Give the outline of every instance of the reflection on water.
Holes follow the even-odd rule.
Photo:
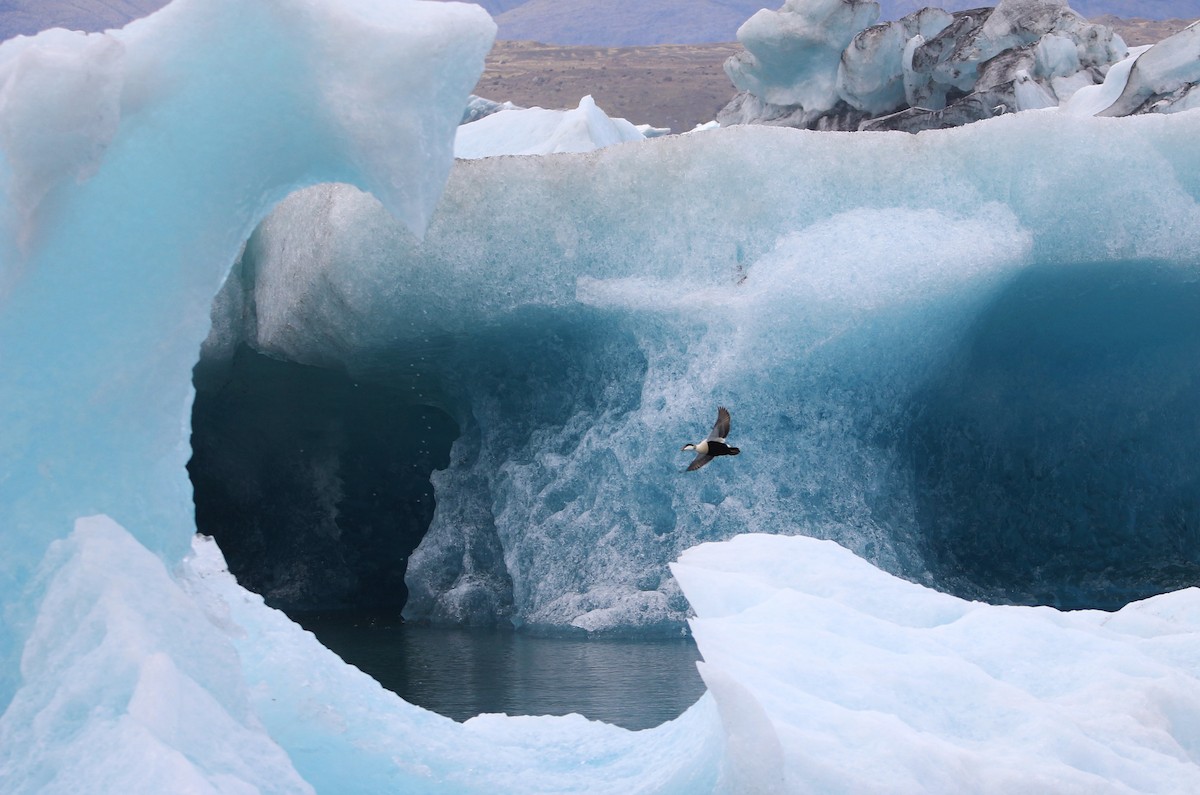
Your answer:
[[[698,699],[705,689],[694,664],[700,656],[691,638],[643,640],[583,638],[546,638],[493,629],[448,629],[383,622],[360,614],[294,615],[294,619],[313,632],[324,645],[408,701],[460,721],[482,713],[506,713],[510,715],[565,715],[573,712],[635,730],[653,727],[678,716]]]

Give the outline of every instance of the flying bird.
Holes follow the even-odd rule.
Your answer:
[[[726,439],[730,431],[730,415],[726,407],[719,407],[716,421],[707,439],[695,444],[688,443],[682,447],[682,451],[696,451],[696,457],[686,469],[690,471],[699,469],[718,456],[735,455],[740,454],[740,449],[726,444]]]

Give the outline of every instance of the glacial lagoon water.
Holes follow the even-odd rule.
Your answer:
[[[462,722],[478,714],[557,715],[577,713],[633,730],[647,729],[677,717],[702,695],[705,688],[694,663],[701,657],[691,637],[643,639],[590,637],[544,637],[506,630],[482,628],[445,628],[397,623],[364,611],[293,615],[304,628],[314,633],[322,644],[409,702]]]

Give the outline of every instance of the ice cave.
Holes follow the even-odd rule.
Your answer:
[[[1200,789],[1200,184],[1200,110],[1106,118],[1066,106],[1023,111],[944,131],[847,133],[744,126],[610,144],[592,151],[454,160],[455,134],[496,29],[478,6],[405,0],[176,0],[155,14],[103,35],[53,30],[0,43],[0,412],[0,792],[269,793],[1190,793]],[[418,620],[564,634],[695,635],[706,693],[677,719],[638,732],[581,717],[482,715],[460,723],[406,702],[336,656],[274,606],[371,602]],[[723,404],[732,407],[741,457],[683,476],[680,450]]]

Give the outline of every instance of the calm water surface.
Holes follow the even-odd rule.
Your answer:
[[[653,727],[678,716],[700,697],[705,689],[694,665],[700,654],[690,638],[648,640],[532,637],[510,631],[483,629],[449,629],[383,622],[359,615],[294,615],[296,621],[314,633],[324,645],[408,701],[460,721],[482,713],[506,713],[510,715],[565,715],[573,712],[635,730]]]

